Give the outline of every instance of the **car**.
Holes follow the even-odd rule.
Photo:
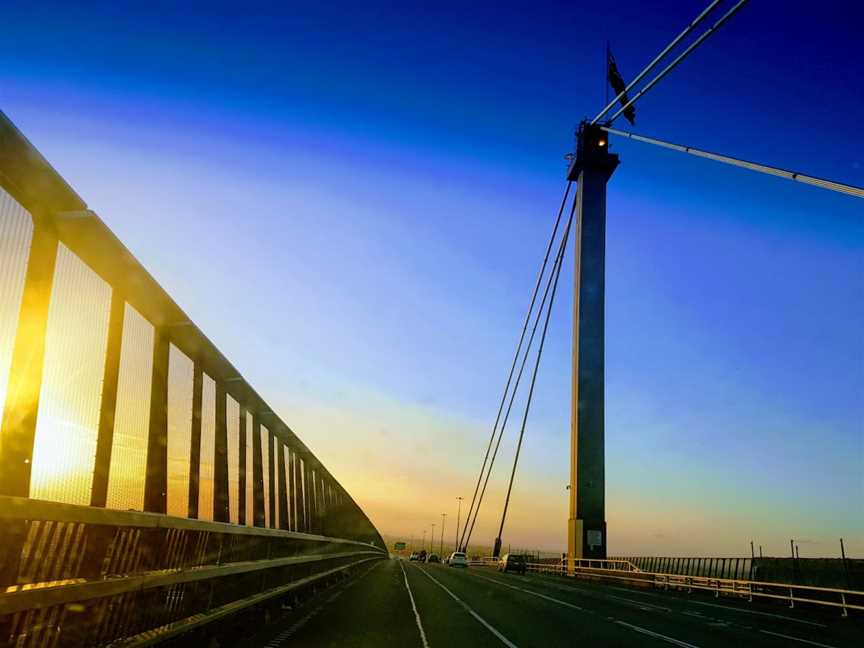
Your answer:
[[[446,563],[451,567],[468,567],[468,562],[466,554],[462,552],[454,552],[446,559]]]
[[[416,552],[412,552],[409,557],[409,561],[417,561],[418,559],[418,553]]]
[[[503,572],[513,572],[523,574],[525,574],[527,570],[527,561],[525,556],[520,554],[505,554],[498,563],[497,570]]]
[[[427,564],[428,563],[441,563],[440,559],[438,555],[434,553],[430,553],[426,559]]]

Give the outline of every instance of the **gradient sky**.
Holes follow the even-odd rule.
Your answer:
[[[417,537],[446,511],[449,538],[458,495],[470,497],[537,268],[561,193],[575,125],[602,107],[605,41],[610,39],[621,72],[629,79],[708,2],[665,2],[663,12],[650,3],[392,4],[130,3],[6,2],[0,52],[0,106],[359,501],[383,533]],[[793,536],[803,555],[836,555],[841,535],[854,556],[864,557],[864,201],[639,144],[612,140],[622,162],[609,186],[607,246],[607,513],[611,553],[746,554],[752,538],[769,553],[784,555]],[[637,132],[864,186],[864,134],[860,3],[752,2],[637,105]],[[566,289],[559,294],[503,541],[558,550],[566,544],[572,258],[568,257]],[[475,539],[492,543],[514,440],[510,434]]]

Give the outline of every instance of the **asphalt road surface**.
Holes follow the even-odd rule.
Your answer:
[[[864,646],[864,622],[859,618],[841,618],[839,610],[811,611],[696,595],[593,583],[554,576],[502,574],[488,568],[474,567],[462,569],[390,559],[371,563],[352,578],[316,596],[249,643],[270,648],[285,646],[415,647],[420,648],[602,646],[823,646]]]

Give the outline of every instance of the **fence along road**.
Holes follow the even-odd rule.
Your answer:
[[[204,636],[261,618],[315,586],[338,580],[358,566],[386,556],[380,535],[349,494],[19,131],[0,112],[0,403],[3,407],[0,456],[0,645],[39,646],[150,642],[192,631]]]

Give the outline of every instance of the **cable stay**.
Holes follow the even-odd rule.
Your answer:
[[[561,270],[571,227],[577,203],[575,198],[563,236],[560,248],[552,272],[554,276],[551,293],[545,315],[544,323],[533,369],[531,381],[527,397],[518,440],[500,524],[494,547],[493,556],[497,557],[500,553],[501,539],[508,510],[511,493],[531,405],[544,346]]]
[[[533,313],[536,300],[546,269],[552,248],[556,239],[562,216],[571,190],[572,182],[568,182],[561,203],[537,278],[528,309],[506,383],[483,461],[462,532],[460,536],[459,546],[463,548],[467,544],[464,540],[469,521],[475,506],[481,481],[486,470],[489,456],[511,385],[516,365],[522,349],[527,329]],[[493,466],[489,465],[489,472]],[[514,391],[518,385],[518,379]],[[494,454],[492,460],[494,464]]]
[[[864,188],[819,178],[796,172],[782,169],[706,151],[653,138],[607,127],[601,126],[602,130],[618,136],[662,147],[687,153],[695,156],[709,159],[767,174],[785,178],[864,199]]]
[[[618,101],[623,97],[651,71],[667,54],[698,26],[701,22],[722,0],[713,0],[709,6],[704,10],[673,40],[626,86],[624,90],[617,95],[591,122],[592,125],[596,123],[613,108]]]
[[[606,124],[612,124],[626,109],[632,105],[643,96],[655,85],[667,75],[712,34],[714,33],[745,4],[748,0],[740,0],[716,22],[704,32],[686,49],[668,65],[644,87],[607,120]]]
[[[486,474],[473,517],[470,522],[466,520],[466,531],[463,547],[467,546],[474,529],[491,473],[512,408],[520,382],[526,366],[528,357],[546,305],[555,276],[559,273],[567,242],[567,236],[563,236],[560,242],[553,267],[547,279],[543,295],[521,363],[514,387],[511,393],[503,421],[500,427],[489,467]],[[576,201],[574,196],[573,204],[567,226],[568,234],[575,209]]]

